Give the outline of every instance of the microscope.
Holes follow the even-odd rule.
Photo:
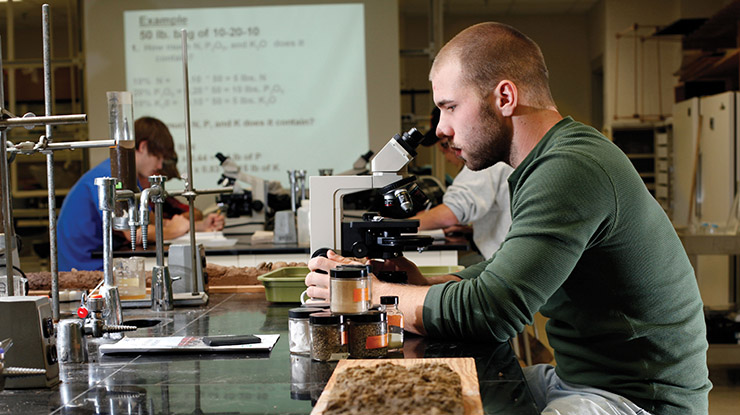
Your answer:
[[[246,173],[230,158],[219,152],[216,156],[220,163],[223,170],[219,185],[226,186],[233,186],[233,193],[220,195],[217,199],[217,203],[225,208],[226,219],[224,227],[232,233],[252,233],[257,230],[265,229],[268,197],[268,183],[264,180]],[[240,183],[247,184],[251,190],[242,189]],[[244,220],[242,216],[248,216],[252,219]]]
[[[393,258],[401,255],[404,250],[422,250],[432,244],[433,238],[426,236],[408,235],[418,232],[419,220],[399,219],[390,219],[375,213],[366,213],[361,216],[361,220],[352,220],[343,210],[343,196],[368,189],[380,189],[386,207],[396,207],[404,212],[413,208],[413,203],[421,198],[420,191],[414,184],[414,177],[403,177],[401,170],[417,155],[415,149],[424,137],[417,129],[413,128],[401,135],[395,134],[371,161],[371,175],[331,176],[310,176],[311,213],[310,218],[310,239],[311,253],[323,248],[335,250],[346,256],[381,258]]]

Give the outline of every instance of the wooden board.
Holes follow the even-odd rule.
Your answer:
[[[376,366],[382,363],[387,362],[398,365],[407,366],[426,363],[445,363],[460,376],[462,386],[464,410],[465,415],[483,415],[483,410],[474,358],[429,358],[427,359],[346,359],[339,362],[312,411],[310,415],[322,415],[326,409],[328,397],[336,382],[337,375],[348,368],[353,367],[369,367]]]
[[[256,285],[209,285],[208,293],[212,293],[265,293],[265,287],[260,284]]]
[[[265,287],[260,284],[258,285],[221,285],[209,286],[209,293],[265,293]],[[49,290],[29,290],[28,295],[44,296],[50,296],[51,294]],[[147,293],[150,293],[150,289],[151,288],[147,287]]]

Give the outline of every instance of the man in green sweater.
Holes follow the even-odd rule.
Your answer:
[[[408,330],[429,336],[505,341],[531,323],[537,310],[550,319],[547,325],[548,339],[555,352],[557,367],[541,365],[525,368],[525,376],[541,412],[551,414],[707,414],[710,387],[706,362],[707,341],[702,305],[692,267],[668,218],[649,192],[626,156],[598,131],[559,114],[550,93],[546,66],[539,47],[529,38],[507,25],[484,23],[467,28],[450,41],[437,55],[430,73],[435,103],[442,110],[437,135],[446,138],[471,170],[481,170],[501,160],[516,168],[510,177],[512,225],[501,247],[492,258],[451,276],[426,281],[411,262],[399,259],[375,266],[397,267],[409,272],[409,285],[396,285],[373,280],[373,296],[398,295]],[[310,297],[328,298],[328,276],[312,271],[329,269],[352,260],[330,253],[328,258],[312,258],[306,280]]]

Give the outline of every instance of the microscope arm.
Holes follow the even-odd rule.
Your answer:
[[[393,173],[380,176],[313,176],[309,178],[311,194],[310,235],[310,246],[311,253],[321,248],[337,249],[341,248],[341,236],[342,230],[341,225],[343,218],[342,200],[345,195],[372,188],[381,188],[398,180],[402,177]]]

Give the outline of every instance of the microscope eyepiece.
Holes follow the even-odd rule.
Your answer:
[[[415,157],[417,153],[416,153],[415,149],[420,143],[424,137],[416,128],[412,128],[407,132],[402,133],[402,135],[397,134],[392,137],[413,157]]]
[[[424,137],[424,135],[419,132],[416,128],[412,128],[407,132],[403,132],[402,138],[407,144],[413,148],[415,148],[420,144]]]

